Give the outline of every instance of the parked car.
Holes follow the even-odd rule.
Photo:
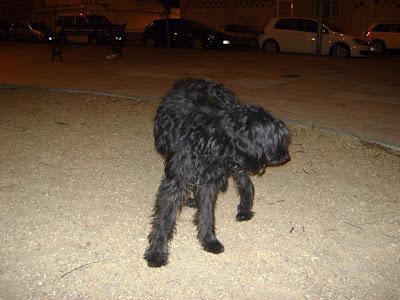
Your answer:
[[[233,46],[245,46],[258,49],[259,45],[257,37],[261,31],[254,27],[246,25],[229,24],[222,27],[219,31],[228,36]]]
[[[212,48],[217,49],[229,46],[231,43],[228,37],[221,33],[214,30],[199,22],[186,19],[169,19],[168,22],[170,43],[171,47],[185,47],[201,49],[204,48]],[[165,47],[167,44],[167,23],[166,19],[158,19],[149,24],[145,29],[143,33],[143,38],[144,42],[147,47]]]
[[[378,53],[382,53],[386,51],[384,50],[389,50],[400,49],[400,22],[380,22],[378,23],[374,23],[370,24],[364,34],[366,39],[370,41],[374,44],[375,50]]]
[[[66,42],[100,43],[110,42],[111,38],[116,38],[119,40],[125,39],[125,28],[126,24],[121,25],[113,24],[109,21],[107,17],[102,15],[88,15],[81,14],[77,15],[61,15],[56,18],[56,33],[61,35],[62,39]]]
[[[289,52],[314,54],[316,51],[316,47],[318,20],[311,18],[292,18],[287,17],[283,18],[275,18],[271,19],[264,29],[263,33],[259,37],[259,43],[261,48],[267,52]],[[357,57],[364,56],[374,50],[372,44],[364,40],[352,36],[342,32],[335,25],[324,22],[322,26],[322,40],[321,55],[330,55],[336,57]]]
[[[44,41],[48,41],[49,36],[52,36],[52,31],[46,24],[42,23],[18,22],[12,24],[10,31],[10,39],[16,41],[28,41],[35,42]]]

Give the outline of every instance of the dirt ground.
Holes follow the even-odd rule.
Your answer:
[[[88,95],[73,95],[32,91],[0,90],[0,299],[255,299],[400,299],[400,156],[354,138],[342,136],[316,129],[292,126],[291,162],[281,167],[267,169],[263,177],[254,178],[256,196],[254,209],[255,217],[249,222],[237,223],[235,217],[238,199],[232,183],[226,194],[220,195],[216,211],[217,235],[226,248],[224,254],[214,255],[201,250],[192,221],[194,210],[186,207],[178,218],[177,232],[170,246],[170,260],[168,266],[157,269],[148,268],[143,257],[154,198],[163,169],[163,162],[153,148],[152,121],[158,103]]]

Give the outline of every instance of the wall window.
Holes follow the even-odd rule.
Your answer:
[[[326,17],[326,18],[338,16],[338,0],[326,0],[318,1],[318,0],[314,2],[314,15],[317,16],[318,16],[319,8],[320,3],[322,2],[322,17]]]

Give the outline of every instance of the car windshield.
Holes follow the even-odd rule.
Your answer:
[[[31,26],[33,29],[38,30],[48,30],[50,29],[46,24],[42,23],[32,23]]]
[[[328,22],[325,22],[324,20],[323,25],[325,26],[329,29],[335,32],[342,33],[344,32],[339,28],[339,27],[332,23]]]
[[[94,25],[101,26],[107,25],[111,25],[111,22],[104,16],[87,16],[89,22]]]

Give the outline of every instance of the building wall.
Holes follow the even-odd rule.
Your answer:
[[[0,0],[0,18],[5,19],[11,22],[15,21],[16,20],[29,20],[31,16],[32,6],[32,1],[30,0]]]
[[[400,0],[354,0],[352,9],[353,13],[352,32],[359,33],[364,30],[365,30],[369,23],[380,21],[400,21]]]

